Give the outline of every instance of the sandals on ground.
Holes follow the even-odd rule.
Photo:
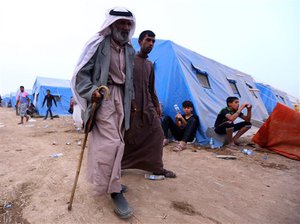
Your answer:
[[[186,146],[184,146],[179,143],[179,144],[176,145],[174,149],[173,147],[173,151],[177,152],[182,151],[186,149]]]

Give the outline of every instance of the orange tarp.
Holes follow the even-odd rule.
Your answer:
[[[300,160],[300,113],[278,102],[270,116],[258,131],[252,139],[252,141],[264,148],[266,148],[274,151],[285,156],[293,159]]]

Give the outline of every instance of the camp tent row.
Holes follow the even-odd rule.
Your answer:
[[[59,79],[43,77],[38,76],[35,81],[32,90],[24,88],[29,94],[28,96],[30,100],[36,107],[40,116],[45,116],[47,110],[46,105],[43,108],[42,105],[47,90],[50,89],[51,93],[55,98],[57,103],[57,107],[53,106],[52,111],[54,115],[71,115],[68,111],[70,106],[70,100],[72,96],[70,85],[70,81],[68,80]],[[20,90],[15,91],[17,92],[12,92],[9,94],[3,96],[2,105],[4,107],[9,107],[9,106],[13,108],[16,103],[16,98]]]
[[[257,88],[260,90],[259,93],[269,114],[271,114],[273,111],[277,103],[281,103],[291,108],[292,109],[294,109],[294,107],[289,98],[287,94],[288,93],[286,93],[275,88],[269,85],[261,83],[256,83]]]
[[[206,134],[206,130],[214,125],[214,122],[219,111],[226,106],[226,98],[229,96],[237,96],[241,103],[248,102],[253,105],[252,116],[252,123],[258,126],[267,119],[270,113],[262,95],[265,93],[250,75],[231,68],[176,44],[168,40],[156,40],[155,46],[149,58],[154,64],[155,74],[155,81],[156,91],[163,108],[164,114],[174,117],[176,113],[173,106],[177,103],[181,108],[181,103],[185,100],[191,100],[195,107],[195,111],[200,119],[200,127],[197,132],[197,141],[201,144],[207,144],[208,138]],[[42,77],[37,77],[33,86],[32,92],[34,105],[36,106],[40,115],[44,116],[46,112],[46,107],[42,107],[42,102],[46,94],[48,88],[57,101],[58,107],[53,107],[54,114],[63,115],[69,115],[68,111],[72,94],[70,87],[70,81],[66,80]],[[137,52],[139,48],[137,39],[133,39],[132,43]],[[276,94],[282,96],[284,93]],[[282,99],[279,96],[278,100]],[[286,95],[283,96],[288,99]]]

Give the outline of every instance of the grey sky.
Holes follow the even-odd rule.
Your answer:
[[[98,31],[103,21],[106,10],[114,6],[124,6],[128,8],[135,14],[137,21],[137,27],[134,37],[137,37],[140,32],[145,29],[152,29],[159,39],[169,39],[200,54],[253,76],[256,81],[267,83],[293,96],[300,98],[299,57],[300,48],[299,23],[300,6],[298,0],[167,0],[160,1],[126,0],[115,1],[86,0],[43,0],[12,0],[0,2],[0,94],[3,95],[17,90],[20,85],[24,85],[26,89],[31,89],[36,76],[70,79],[75,65],[85,43],[92,35]]]

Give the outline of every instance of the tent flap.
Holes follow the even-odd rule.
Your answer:
[[[272,150],[280,154],[290,158],[300,160],[300,113],[278,102],[271,115],[263,125],[252,139],[252,141],[264,148]]]

